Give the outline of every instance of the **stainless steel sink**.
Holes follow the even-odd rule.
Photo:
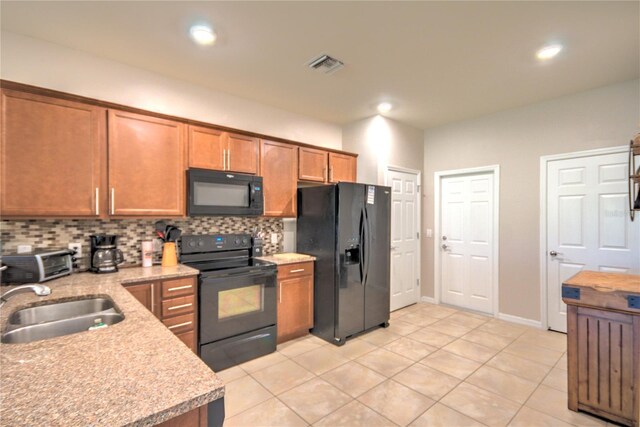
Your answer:
[[[124,316],[115,306],[112,300],[105,298],[90,298],[82,300],[62,302],[36,306],[16,311],[9,316],[6,328],[0,339],[1,343],[26,343],[87,331],[93,326],[101,322],[107,325],[113,325],[124,320]]]
[[[92,298],[81,300],[64,302],[45,305],[41,305],[16,311],[8,318],[8,323],[12,325],[30,325],[81,316],[89,314],[107,311],[116,312],[113,301],[105,298]]]

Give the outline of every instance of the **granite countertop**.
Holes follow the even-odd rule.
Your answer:
[[[109,296],[125,316],[123,321],[105,328],[24,344],[0,344],[0,379],[2,383],[0,417],[3,425],[22,426],[44,425],[51,426],[115,426],[126,425],[147,426],[157,424],[224,396],[224,385],[214,372],[126,290],[120,283],[193,276],[197,275],[197,270],[181,265],[174,267],[127,268],[113,274],[80,273],[44,283],[53,290],[50,296],[38,297],[33,294],[20,294],[11,298],[0,310],[0,326],[3,331],[9,315],[16,310],[51,300],[71,300],[94,296]]]
[[[313,256],[303,254],[293,253],[280,253],[278,254],[270,255],[268,256],[258,257],[258,259],[274,263],[278,265],[283,265],[303,262],[314,261],[317,259]]]
[[[590,287],[598,289],[605,289],[609,291],[618,291],[640,293],[640,275],[635,275],[619,273],[614,273],[591,271],[581,271],[564,282],[564,285],[584,287]]]

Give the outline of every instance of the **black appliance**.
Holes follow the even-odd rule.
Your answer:
[[[321,338],[337,345],[342,345],[348,337],[378,326],[388,326],[390,311],[390,187],[350,183],[339,184],[298,189],[297,251],[315,256],[314,309],[314,327],[311,332]]]
[[[191,168],[187,171],[188,179],[188,198],[187,211],[189,216],[207,215],[212,216],[222,215],[243,216],[257,216],[263,214],[263,198],[262,177],[258,176]]]
[[[90,235],[90,271],[96,273],[114,273],[118,271],[117,265],[122,264],[124,261],[122,250],[117,249],[117,235]]]
[[[275,351],[277,334],[276,325],[277,318],[276,281],[277,268],[275,264],[255,259],[251,256],[253,249],[251,234],[216,234],[214,235],[183,235],[180,240],[180,263],[200,270],[198,295],[199,319],[198,335],[199,339],[199,353],[204,362],[215,371],[221,370]]]
[[[2,256],[3,271],[2,272],[2,283],[27,283],[42,282],[67,275],[71,274],[74,260],[73,255],[75,252],[65,249],[60,250],[42,250],[23,253],[16,253],[6,254]]]

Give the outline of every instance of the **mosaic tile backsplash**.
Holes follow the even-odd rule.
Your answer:
[[[1,220],[0,225],[0,253],[16,252],[18,245],[32,245],[34,249],[54,249],[67,248],[69,243],[82,242],[82,258],[77,261],[80,272],[89,268],[89,236],[93,234],[118,234],[118,248],[122,250],[125,262],[122,266],[141,265],[141,241],[155,239],[154,223],[158,219],[133,219],[85,220]],[[254,228],[265,233],[264,250],[265,255],[282,252],[283,232],[283,221],[277,218],[251,217],[189,217],[191,218],[165,219],[168,224],[176,225],[185,234],[244,233],[253,233]],[[278,244],[271,244],[270,233],[278,234]],[[161,252],[156,252],[155,261],[160,262]]]

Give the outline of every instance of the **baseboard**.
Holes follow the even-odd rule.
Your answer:
[[[423,302],[427,303],[436,304],[436,302],[435,298],[426,296],[421,296],[421,297],[420,301]]]
[[[542,325],[541,321],[530,319],[502,313],[498,313],[497,319],[506,321],[536,328],[542,329]]]

